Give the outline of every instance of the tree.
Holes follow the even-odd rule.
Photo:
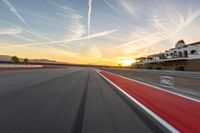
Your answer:
[[[24,60],[24,64],[28,64],[29,63],[29,59],[25,58]]]
[[[11,62],[15,63],[15,64],[19,63],[19,58],[16,56],[12,56],[11,58]]]

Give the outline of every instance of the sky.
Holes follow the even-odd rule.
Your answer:
[[[0,55],[15,55],[22,58],[37,59],[46,59],[55,60],[61,62],[84,64],[112,65],[127,64],[133,62],[135,58],[152,54],[162,52],[173,47],[178,40],[184,39],[186,43],[190,43],[200,41],[199,35],[200,33],[200,0],[0,0]]]

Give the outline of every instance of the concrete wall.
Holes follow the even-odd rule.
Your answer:
[[[0,69],[3,68],[41,68],[44,66],[42,65],[29,65],[15,64],[0,64]]]

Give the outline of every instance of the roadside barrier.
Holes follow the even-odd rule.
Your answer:
[[[16,64],[0,64],[0,69],[3,68],[41,68],[44,66],[42,65],[30,65]]]

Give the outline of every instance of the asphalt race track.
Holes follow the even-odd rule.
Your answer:
[[[106,81],[92,68],[78,68],[55,69],[48,69],[9,71],[0,72],[0,132],[3,133],[129,133],[138,132],[142,133],[159,132],[169,132],[166,129],[132,102],[124,95]]]

